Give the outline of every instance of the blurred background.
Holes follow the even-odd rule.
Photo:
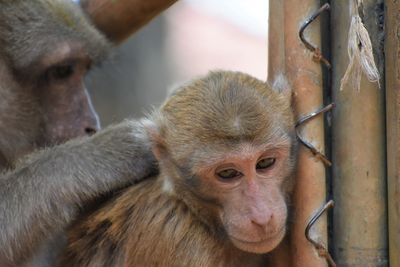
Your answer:
[[[113,50],[111,58],[101,66],[90,73],[87,78],[87,85],[91,94],[95,107],[100,116],[103,126],[119,121],[125,118],[137,118],[150,111],[152,107],[161,104],[169,91],[181,83],[194,77],[206,74],[209,70],[218,69],[225,69],[245,72],[265,81],[267,74],[267,40],[268,18],[268,0],[180,0],[160,16],[139,31],[122,45]]]

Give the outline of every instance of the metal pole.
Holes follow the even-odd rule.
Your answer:
[[[345,85],[343,92],[339,90],[341,79],[348,65],[347,42],[350,22],[349,11],[349,1],[331,1],[332,5],[331,25],[332,33],[333,99],[336,104],[333,115],[333,143],[332,147],[333,171],[333,193],[336,204],[333,213],[333,234],[334,254],[338,266],[361,266],[366,267],[387,266],[387,236],[386,171],[384,90],[379,90],[378,85],[367,81],[365,77],[362,78],[360,91]],[[380,39],[383,35],[383,30],[380,26],[380,1],[374,0],[363,0],[364,11],[363,19],[370,34],[378,67],[383,67],[383,51],[379,49]]]
[[[387,148],[387,160],[388,182],[388,207],[389,229],[389,250],[390,266],[396,267],[400,265],[400,64],[400,16],[400,2],[392,0],[390,1],[385,1],[386,5],[385,12],[385,74],[386,96]]]

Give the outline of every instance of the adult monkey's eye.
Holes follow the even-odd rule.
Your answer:
[[[48,74],[49,78],[57,80],[60,80],[65,79],[70,77],[74,72],[75,67],[74,64],[64,64],[66,65],[61,65],[52,67],[48,72]]]
[[[256,169],[259,170],[266,169],[272,167],[275,163],[276,159],[274,158],[264,158],[257,162]]]
[[[241,174],[240,172],[234,169],[224,169],[226,170],[219,171],[217,174],[218,177],[223,180],[227,180],[239,177]]]

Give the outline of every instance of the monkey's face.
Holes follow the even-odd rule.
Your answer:
[[[160,126],[157,134],[152,134],[155,153],[160,162],[161,172],[171,178],[168,188],[184,201],[200,219],[218,234],[224,232],[226,239],[241,250],[256,253],[267,253],[278,245],[284,236],[287,214],[286,197],[290,191],[291,179],[294,163],[294,123],[290,97],[290,91],[275,90],[265,83],[242,73],[226,72],[221,71],[210,74],[183,87],[170,97],[161,110],[158,121]]]
[[[197,177],[200,181],[197,186],[204,199],[213,200],[216,204],[213,210],[213,215],[221,224],[233,245],[242,250],[254,253],[267,253],[276,247],[284,237],[286,229],[287,209],[285,201],[285,180],[290,179],[292,170],[290,156],[290,143],[281,142],[279,146],[266,146],[261,148],[248,144],[242,144],[237,151],[224,155],[222,160],[202,169]]]
[[[76,137],[94,133],[100,128],[98,117],[93,107],[84,83],[84,77],[90,67],[92,61],[80,43],[64,43],[58,45],[56,50],[42,58],[41,62],[44,67],[40,75],[44,78],[34,90],[38,97],[38,103],[43,113],[44,140],[40,140],[46,145],[57,144]]]
[[[68,43],[57,45],[54,51],[49,52],[37,62],[35,67],[31,66],[27,69],[8,71],[4,70],[0,75],[0,96],[2,96],[0,111],[1,111],[0,124],[8,125],[7,129],[0,130],[1,135],[10,145],[0,143],[0,151],[11,162],[23,155],[30,152],[36,147],[48,146],[64,142],[72,138],[93,133],[99,128],[98,118],[93,108],[88,94],[84,85],[83,80],[91,61],[84,51],[79,45]],[[9,146],[11,151],[7,151]]]
[[[3,1],[0,5],[0,41],[2,49],[0,55],[0,125],[4,125],[0,130],[0,157],[4,158],[11,163],[22,155],[30,152],[36,147],[47,146],[60,143],[72,138],[93,133],[98,129],[99,125],[97,116],[92,106],[83,81],[85,75],[91,63],[100,61],[109,46],[104,39],[87,21],[78,6],[69,1]]]

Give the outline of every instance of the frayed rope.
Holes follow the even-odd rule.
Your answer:
[[[379,84],[380,75],[375,63],[373,54],[371,41],[368,33],[360,17],[358,9],[362,4],[362,0],[352,0],[351,3],[350,11],[352,15],[348,38],[348,46],[349,64],[345,73],[341,81],[340,90],[342,90],[350,81],[350,85],[360,91],[361,77],[363,72],[370,82],[377,82],[380,89],[380,82]]]

